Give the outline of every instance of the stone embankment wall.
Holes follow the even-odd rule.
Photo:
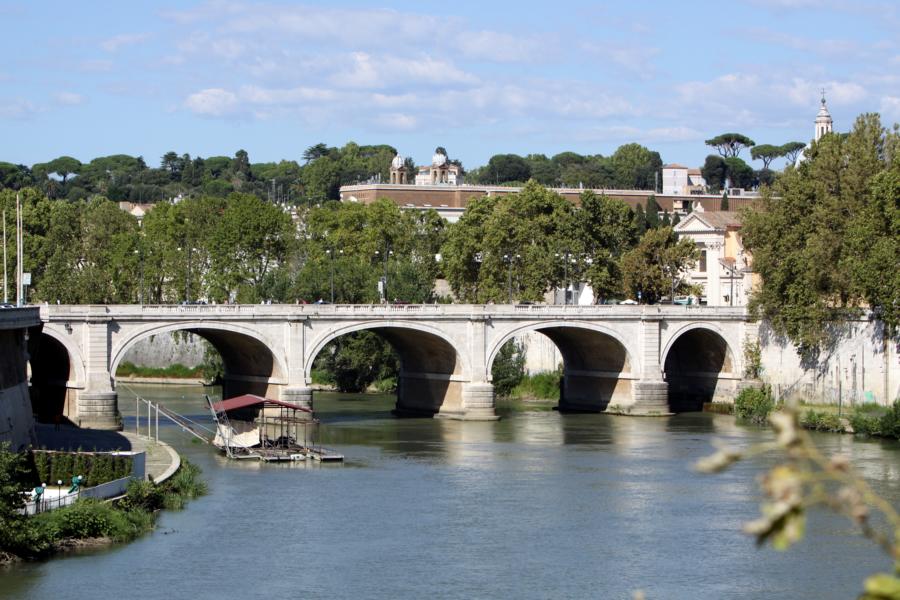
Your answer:
[[[124,359],[140,367],[164,368],[174,364],[180,364],[190,368],[196,367],[202,363],[207,342],[198,336],[185,332],[161,334],[149,337],[137,342]]]
[[[0,330],[0,442],[8,442],[14,451],[23,450],[34,443],[34,424],[27,380],[25,341],[25,329],[20,329]]]
[[[794,345],[774,335],[767,323],[760,324],[759,337],[763,370],[762,379],[771,385],[776,397],[781,399],[798,398],[810,402],[855,404],[874,401],[880,404],[888,404],[900,397],[900,357],[897,343],[885,340],[881,323],[860,320],[852,323],[839,332],[833,347],[821,352],[815,361],[804,363],[798,355]]]

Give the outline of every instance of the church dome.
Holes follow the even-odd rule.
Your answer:
[[[392,169],[401,169],[404,165],[405,160],[399,153],[392,159],[391,166]]]

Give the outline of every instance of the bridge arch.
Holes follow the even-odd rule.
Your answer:
[[[187,321],[139,328],[128,332],[111,350],[109,372],[113,381],[118,367],[129,351],[141,340],[151,336],[182,331],[198,335],[210,343],[222,357],[225,373],[223,384],[223,396],[227,397],[247,393],[276,398],[280,396],[277,388],[287,385],[287,374],[286,361],[280,350],[270,341],[251,328],[227,322]]]
[[[674,412],[702,410],[703,403],[729,399],[735,390],[736,383],[740,378],[737,356],[726,332],[714,323],[698,322],[685,325],[672,332],[661,354],[661,362],[668,387],[669,408]]]
[[[314,361],[329,343],[347,334],[362,331],[370,331],[388,342],[400,357],[400,373],[398,378],[397,409],[398,414],[423,415],[434,415],[438,413],[455,413],[463,410],[462,386],[468,381],[471,368],[466,352],[461,352],[456,341],[439,329],[428,325],[398,321],[368,320],[328,331],[312,344],[305,358],[304,376],[309,382]]]
[[[597,412],[604,410],[611,404],[626,405],[632,403],[632,382],[640,371],[639,365],[634,362],[638,354],[632,344],[619,332],[604,325],[567,320],[532,323],[515,328],[501,336],[491,347],[486,364],[485,380],[490,381],[493,364],[503,345],[515,337],[530,331],[536,331],[548,337],[558,347],[563,359],[563,377],[561,386],[559,406],[560,410]]]
[[[77,417],[76,400],[76,389],[85,387],[85,366],[80,349],[68,336],[55,331],[52,327],[45,325],[39,333],[31,335],[29,341],[29,360],[31,371],[31,384],[30,393],[33,410],[40,422],[52,422],[57,416],[61,415],[74,421]]]

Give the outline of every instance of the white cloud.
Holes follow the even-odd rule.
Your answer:
[[[16,99],[0,99],[0,118],[18,120],[30,118],[38,112],[38,108],[32,103],[26,99],[18,98]]]
[[[72,106],[81,104],[85,102],[85,97],[77,93],[65,91],[55,93],[54,98],[58,105]]]
[[[455,36],[454,44],[464,58],[500,62],[527,62],[547,59],[548,49],[554,45],[548,39],[536,36],[520,34],[510,34],[496,31],[482,30],[480,31],[461,31]]]
[[[891,124],[896,122],[900,122],[900,96],[886,96],[881,99],[880,106],[880,112],[884,118],[883,121],[886,124]]]
[[[150,38],[150,34],[146,33],[126,33],[116,35],[103,41],[100,45],[103,50],[112,53],[116,52],[123,47],[142,43],[146,41]]]
[[[584,42],[581,46],[584,52],[593,57],[620,70],[643,79],[649,79],[654,76],[656,69],[653,61],[660,52],[658,48],[643,44],[639,45],[619,45],[606,42],[602,43]]]
[[[220,88],[207,88],[189,95],[185,101],[185,105],[188,109],[197,114],[207,116],[219,117],[237,114],[240,108],[237,95],[227,90]]]
[[[359,89],[376,89],[398,84],[411,85],[423,84],[441,86],[451,86],[460,84],[469,85],[477,83],[476,77],[461,70],[451,63],[426,56],[418,59],[407,59],[393,56],[375,57],[363,52],[358,52],[351,55],[346,66],[329,78],[336,86]]]

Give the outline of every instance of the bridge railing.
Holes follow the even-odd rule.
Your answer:
[[[566,318],[576,316],[604,316],[626,318],[650,317],[745,318],[747,314],[746,307],[714,307],[694,305],[565,305],[543,304],[297,304],[172,304],[151,305],[41,305],[41,318],[46,321],[88,321],[95,318],[199,317],[253,318],[342,317],[387,316],[433,317],[474,316],[533,318],[557,316]]]

